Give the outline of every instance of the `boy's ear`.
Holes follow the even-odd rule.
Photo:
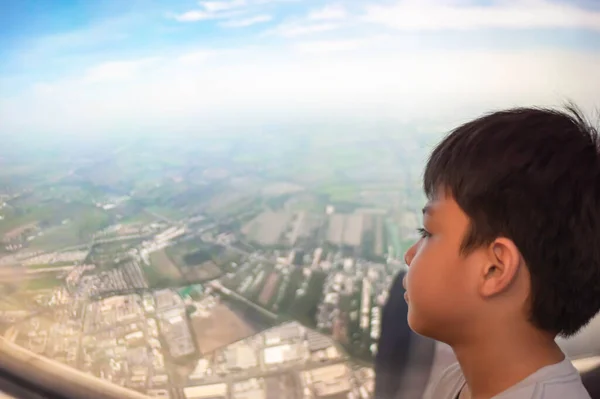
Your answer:
[[[505,292],[510,286],[515,279],[521,263],[521,256],[520,252],[512,240],[503,237],[499,237],[488,246],[487,263],[482,271],[483,277],[480,289],[480,293],[485,299]]]

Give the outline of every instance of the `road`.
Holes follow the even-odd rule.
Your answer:
[[[254,308],[263,314],[275,320],[279,317],[275,314],[261,307],[235,292],[227,288],[222,286],[220,282],[214,281],[209,284],[214,288],[218,290],[225,295],[232,297]]]
[[[129,235],[103,239],[94,239],[93,244],[103,244],[121,241],[146,238],[152,236],[148,234],[136,234],[134,235]]]
[[[155,217],[160,220],[170,224],[173,225],[181,225],[181,223],[173,220],[165,216],[149,210],[148,209],[144,209],[145,212]]]
[[[71,265],[67,266],[62,266],[54,267],[50,266],[46,268],[26,268],[26,274],[28,275],[44,273],[52,272],[69,271],[70,271],[77,266],[75,265]]]
[[[241,381],[246,381],[252,378],[262,378],[275,377],[282,374],[291,372],[297,374],[302,371],[306,371],[318,368],[344,363],[348,360],[345,358],[341,358],[330,360],[319,362],[306,361],[302,363],[289,366],[284,366],[265,370],[258,366],[254,368],[242,371],[232,372],[225,375],[212,375],[207,378],[198,380],[194,383],[185,384],[189,386],[206,385],[222,383],[226,383],[230,386],[234,383]]]

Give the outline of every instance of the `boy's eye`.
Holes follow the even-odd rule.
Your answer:
[[[431,235],[428,231],[423,228],[417,228],[418,233],[419,233],[422,238],[427,238],[431,236]]]

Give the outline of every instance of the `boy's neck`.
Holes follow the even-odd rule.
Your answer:
[[[554,337],[530,328],[520,329],[514,328],[509,332],[505,329],[498,329],[496,334],[486,334],[481,340],[459,345],[452,345],[466,380],[471,399],[489,399],[508,389],[543,367],[561,362],[565,356],[554,340]]]

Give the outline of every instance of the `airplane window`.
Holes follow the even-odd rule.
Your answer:
[[[560,105],[568,97],[590,112],[600,105],[600,9],[594,1],[474,1],[175,0],[94,1],[2,0],[0,8],[0,314],[0,370],[20,376],[18,380],[43,397],[59,392],[65,397],[154,397],[178,399],[225,398],[361,399],[418,398],[429,393],[431,381],[456,360],[450,348],[409,331],[401,281],[407,269],[403,255],[418,238],[425,198],[422,186],[423,168],[433,146],[455,126],[488,111],[507,107]],[[600,364],[599,326],[596,319],[577,337],[559,343],[584,373]],[[22,398],[21,392],[0,377],[0,391]]]

